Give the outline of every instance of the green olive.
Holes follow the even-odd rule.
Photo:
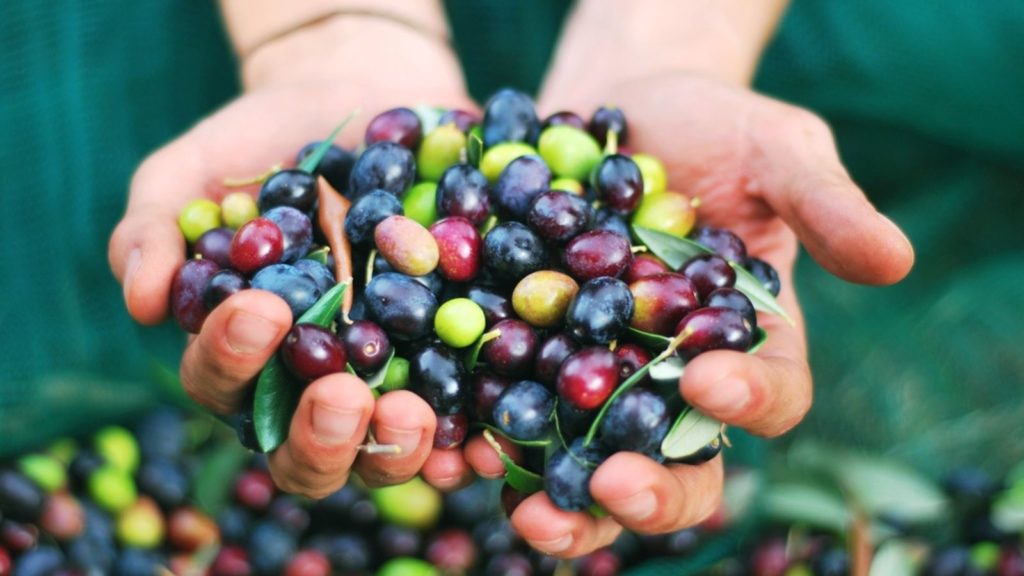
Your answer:
[[[29,454],[18,460],[18,468],[23,474],[33,480],[38,486],[51,493],[63,488],[66,484],[67,476],[64,465],[58,460],[50,455],[40,454]]]
[[[377,576],[438,576],[438,569],[430,563],[421,559],[410,557],[397,557],[391,559],[384,563],[376,573]]]
[[[486,150],[480,162],[480,170],[488,180],[490,182],[496,182],[501,173],[507,165],[520,156],[536,154],[537,152],[533,147],[527,144],[519,142],[505,142],[494,146]]]
[[[448,167],[459,162],[462,151],[466,146],[466,135],[453,124],[447,124],[438,127],[426,135],[421,144],[417,156],[417,169],[421,180],[438,181]]]
[[[118,515],[116,522],[116,534],[119,541],[126,546],[147,549],[154,548],[162,543],[165,531],[165,523],[163,515],[154,501],[147,497],[142,497]]]
[[[596,140],[588,133],[575,127],[566,125],[557,125],[544,130],[538,141],[538,150],[540,155],[545,161],[556,176],[581,180],[587,178],[602,156],[601,150]]]
[[[129,507],[137,498],[136,486],[131,475],[123,470],[109,464],[103,466],[92,473],[88,480],[88,490],[91,497],[100,507],[109,512],[115,514]]]
[[[223,221],[225,225],[233,229],[237,229],[249,221],[259,216],[259,211],[257,203],[253,196],[244,192],[234,192],[225,196],[221,202],[221,208]]]
[[[395,356],[388,365],[384,380],[378,390],[382,392],[388,392],[394,390],[403,389],[408,385],[409,377],[409,361],[399,356]]]
[[[644,185],[644,194],[663,192],[667,190],[667,174],[666,169],[662,162],[652,155],[641,153],[632,155],[632,159],[640,169]]]
[[[560,272],[549,270],[542,270],[527,275],[516,286],[512,295],[513,308],[522,319],[533,326],[543,328],[558,326],[563,321],[567,309],[579,289],[577,283],[569,276]]]
[[[583,196],[584,190],[582,183],[580,181],[570,178],[556,178],[550,182],[550,189],[555,190],[559,190],[568,192],[577,196]]]
[[[420,182],[409,189],[402,202],[405,216],[409,217],[425,227],[432,225],[438,218],[436,203],[436,194],[437,184],[433,182]]]
[[[442,499],[439,492],[419,477],[415,477],[405,483],[371,490],[371,498],[376,505],[384,521],[401,526],[422,530],[426,530],[432,527],[438,520],[442,511]]]
[[[632,218],[632,225],[647,228],[684,238],[693,227],[696,217],[696,211],[689,196],[679,193],[667,191],[645,195]]]
[[[94,438],[94,446],[97,453],[108,463],[130,474],[135,472],[139,464],[139,446],[131,432],[124,428],[117,426],[107,426],[99,431]]]
[[[468,298],[454,298],[441,305],[434,318],[436,333],[445,344],[454,348],[462,348],[472,345],[483,333],[486,323],[484,313],[480,306]]]
[[[202,234],[211,229],[221,227],[221,207],[216,203],[207,199],[197,199],[188,203],[181,212],[178,220],[179,226],[186,239],[190,244],[195,242]]]

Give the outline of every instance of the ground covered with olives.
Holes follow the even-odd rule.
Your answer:
[[[185,331],[198,332],[207,314],[232,294],[250,288],[269,290],[284,299],[293,310],[295,325],[254,386],[248,407],[235,421],[245,446],[268,453],[284,440],[297,399],[308,381],[344,370],[360,375],[378,394],[407,387],[423,397],[439,417],[435,448],[456,448],[469,434],[482,433],[500,451],[495,435],[521,445],[522,463],[506,458],[508,488],[525,494],[545,489],[555,504],[569,511],[593,507],[587,480],[600,463],[616,451],[637,451],[661,462],[701,463],[716,456],[726,442],[721,425],[683,403],[675,386],[685,363],[709,349],[755,352],[768,335],[758,327],[757,311],[786,315],[774,300],[781,287],[773,267],[747,252],[743,240],[729,230],[700,225],[696,200],[670,188],[665,168],[656,157],[626,151],[629,133],[625,113],[611,106],[595,110],[589,121],[567,110],[541,120],[527,95],[507,88],[491,96],[481,119],[466,111],[398,108],[372,118],[361,146],[350,152],[325,141],[312,143],[297,154],[296,165],[249,183],[256,195],[239,189],[218,203],[198,199],[182,210],[180,221],[190,256],[173,281],[172,311]]]

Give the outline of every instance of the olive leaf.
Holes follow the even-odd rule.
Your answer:
[[[637,238],[656,256],[661,259],[672,269],[677,269],[690,258],[705,253],[714,253],[709,249],[694,241],[635,225],[633,231]],[[741,265],[735,262],[729,262],[737,274],[735,287],[746,295],[757,310],[773,313],[781,317],[791,324],[795,323],[781,306],[772,294],[765,289],[761,282]]]
[[[992,522],[999,528],[1009,533],[1015,533],[1024,529],[1024,483],[1018,481],[996,497],[992,505]]]
[[[665,349],[652,360],[640,368],[620,384],[600,408],[592,423],[582,445],[588,446],[593,440],[600,428],[601,423],[609,408],[616,399],[643,379],[652,368],[675,354],[675,350],[686,338],[690,336],[690,332],[684,331],[670,340]]]
[[[631,327],[626,330],[627,338],[645,347],[658,350],[663,350],[670,342],[672,338],[658,334],[642,331]]]
[[[838,495],[825,487],[801,483],[776,483],[766,487],[761,497],[763,513],[770,519],[782,523],[801,524],[830,531],[836,534],[844,534],[853,521],[853,514],[846,502]]]
[[[228,502],[231,491],[231,485],[223,479],[235,477],[252,455],[237,442],[220,442],[213,445],[212,449],[206,452],[200,460],[201,464],[193,487],[191,496],[201,510],[211,517],[215,517],[221,512]]]
[[[328,257],[330,252],[330,247],[325,246],[310,252],[302,259],[314,261],[326,266],[328,261]]]
[[[467,162],[474,168],[479,168],[480,163],[483,153],[484,146],[480,135],[481,131],[478,127],[474,126],[469,132],[467,146]]]
[[[377,389],[384,384],[388,370],[395,356],[395,350],[393,347],[387,359],[381,368],[375,373],[367,378],[365,379],[366,383],[371,390]]]
[[[754,332],[751,346],[748,349],[746,353],[753,354],[759,351],[767,341],[768,336],[767,331],[760,327],[757,327]]]
[[[681,459],[695,454],[717,438],[722,430],[722,423],[689,406],[679,415],[661,444],[661,452],[668,459]]]
[[[518,446],[541,448],[549,446],[552,442],[552,438],[548,438],[540,440],[520,440],[509,436],[495,426],[485,423],[478,422],[473,424],[474,427],[481,428],[501,437]]]
[[[484,430],[483,437],[495,451],[506,468],[505,481],[514,489],[525,494],[532,494],[543,490],[543,478],[537,474],[519,465],[506,454],[489,430]]]
[[[332,131],[328,138],[323,141],[308,155],[298,164],[297,169],[313,174],[324,157],[338,135],[347,124],[358,114],[358,110],[354,110]]]
[[[254,401],[253,417],[257,440],[262,451],[269,453],[282,444],[287,437],[292,415],[296,408],[301,391],[300,387],[293,381],[278,354],[274,354],[261,371],[257,380]],[[333,287],[299,318],[297,323],[310,323],[322,326],[329,326],[338,312],[348,283],[344,282]]]
[[[485,333],[480,336],[471,348],[469,353],[464,360],[464,366],[467,371],[471,372],[476,368],[483,345],[490,341],[500,337],[501,331],[497,329]]]
[[[899,576],[912,576],[918,573],[919,555],[906,543],[899,540],[890,540],[885,542],[880,546],[871,562],[869,574],[874,575]]]

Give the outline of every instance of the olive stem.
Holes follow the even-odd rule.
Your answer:
[[[702,205],[702,201],[700,197],[695,197],[691,199],[690,203],[691,207],[695,209],[700,207]]]
[[[635,254],[640,253],[645,253],[649,251],[649,250],[646,246],[642,245],[634,245],[636,246],[631,246],[630,251],[631,249],[631,253]]]
[[[231,188],[243,187],[256,184],[263,184],[268,178],[281,170],[283,165],[279,163],[274,165],[266,171],[256,176],[235,178],[229,177],[224,178],[222,182],[224,187]]]
[[[653,366],[665,360],[674,354],[677,348],[681,345],[695,332],[688,327],[671,339],[666,348],[652,360],[639,369],[622,383],[617,388],[599,410],[583,442],[583,446],[587,447],[592,442],[598,431],[604,416],[612,403],[620,396],[641,380],[650,370]]]
[[[372,249],[368,255],[366,267],[365,272],[365,284],[368,285],[372,279],[373,275],[373,270],[376,258],[378,253],[376,249]]]
[[[357,449],[367,454],[373,455],[378,454],[401,454],[402,450],[400,446],[395,444],[387,444],[366,443],[358,445]]]
[[[607,132],[605,149],[604,151],[606,155],[612,155],[617,154],[618,148],[618,136],[616,132],[610,128]]]

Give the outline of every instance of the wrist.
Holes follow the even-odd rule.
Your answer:
[[[281,84],[294,84],[377,79],[377,83],[389,79],[419,78],[427,70],[435,70],[440,77],[454,76],[461,82],[457,60],[446,40],[446,35],[411,25],[410,21],[396,20],[373,13],[350,12],[346,11],[330,15],[271,38],[240,58],[241,78],[246,90]]]
[[[579,67],[582,61],[601,68],[603,76],[611,83],[664,74],[687,72],[710,76],[732,84],[747,85],[751,81],[763,48],[772,35],[787,0],[717,0],[711,3],[694,0],[648,0],[636,3],[623,3],[612,0],[580,0],[564,34],[558,58],[552,69],[554,78],[560,63],[566,68]]]

